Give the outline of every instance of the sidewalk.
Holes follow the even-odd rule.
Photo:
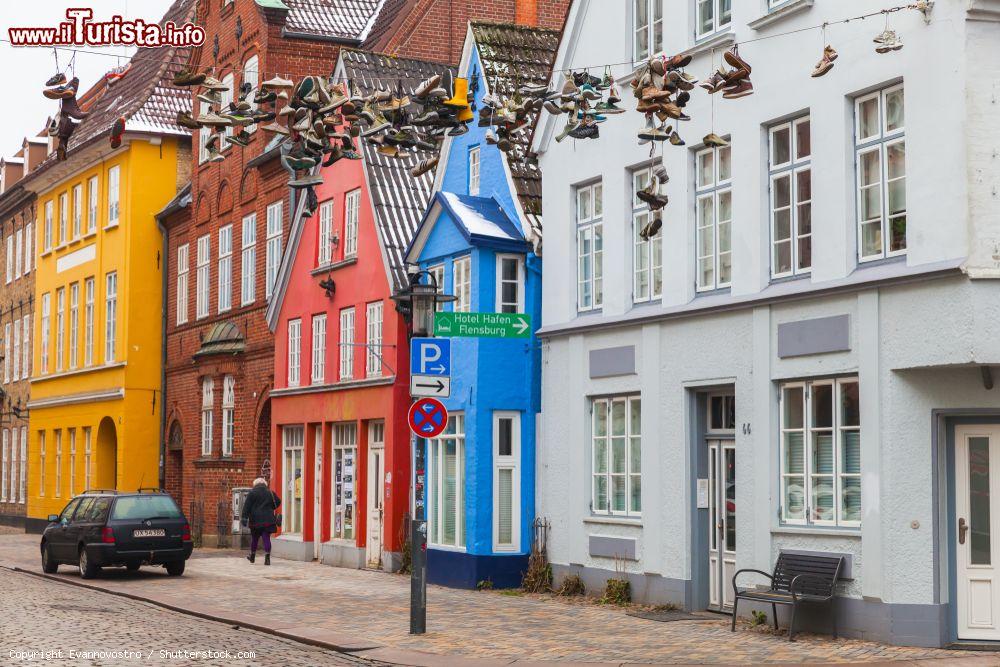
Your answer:
[[[898,665],[920,660],[921,667],[1000,665],[1000,654],[896,647],[869,642],[803,635],[790,644],[783,638],[749,632],[730,633],[727,620],[657,622],[626,616],[622,609],[486,592],[461,591],[432,586],[428,590],[428,634],[417,637],[408,635],[409,578],[379,572],[354,570],[276,559],[271,567],[250,564],[237,552],[204,551],[191,558],[183,578],[168,578],[161,568],[144,569],[136,574],[113,568],[98,579],[83,583],[74,569],[63,565],[57,578],[131,596],[191,613],[253,628],[269,618],[268,629],[286,637],[329,646],[397,664],[426,665],[480,665],[527,664],[539,661],[583,662],[614,665],[633,664],[891,663]],[[37,535],[0,535],[0,566],[40,573]]]

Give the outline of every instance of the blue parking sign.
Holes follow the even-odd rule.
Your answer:
[[[425,375],[450,376],[450,338],[412,338],[411,343],[411,375]]]

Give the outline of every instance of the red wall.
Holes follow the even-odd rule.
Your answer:
[[[383,548],[388,551],[399,551],[402,520],[408,508],[410,456],[409,435],[405,413],[409,405],[407,378],[408,350],[405,323],[390,300],[391,290],[364,179],[362,161],[343,160],[323,171],[324,183],[316,188],[319,202],[333,201],[333,228],[342,241],[334,251],[333,264],[343,260],[345,197],[351,190],[362,189],[359,213],[357,261],[315,275],[311,274],[317,265],[319,212],[304,223],[275,332],[275,392],[272,396],[272,457],[275,485],[280,485],[283,465],[281,443],[282,426],[306,423],[303,496],[303,540],[313,542],[314,428],[323,428],[324,462],[321,542],[330,538],[331,438],[333,422],[358,422],[358,443],[355,486],[357,520],[356,543],[362,548],[367,542],[367,420],[385,419],[385,469],[392,477],[385,490]],[[383,376],[392,383],[366,387],[365,347],[354,347],[354,386],[332,388],[314,393],[283,395],[280,390],[288,386],[288,321],[298,318],[302,320],[300,347],[300,387],[308,387],[311,381],[312,315],[327,313],[325,383],[337,383],[339,374],[340,310],[346,307],[355,307],[355,343],[366,342],[366,305],[379,299],[383,304]],[[333,298],[328,298],[318,283],[331,275],[337,286]]]

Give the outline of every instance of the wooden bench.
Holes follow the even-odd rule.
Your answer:
[[[828,606],[832,622],[833,638],[837,637],[836,619],[833,607],[834,587],[843,566],[843,556],[806,555],[781,552],[778,558],[772,574],[753,569],[741,569],[734,574],[732,581],[734,592],[733,614],[731,631],[735,631],[737,604],[741,599],[771,604],[774,629],[778,630],[776,605],[787,605],[792,607],[788,635],[789,642],[793,640],[796,611],[800,603],[824,604]],[[762,575],[770,580],[770,587],[765,589],[753,588],[740,590],[737,585],[738,575],[750,572]]]

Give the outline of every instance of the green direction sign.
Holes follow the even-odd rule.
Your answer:
[[[434,335],[442,337],[480,337],[503,338],[527,338],[531,336],[531,315],[515,313],[446,312],[436,312],[434,326]]]

